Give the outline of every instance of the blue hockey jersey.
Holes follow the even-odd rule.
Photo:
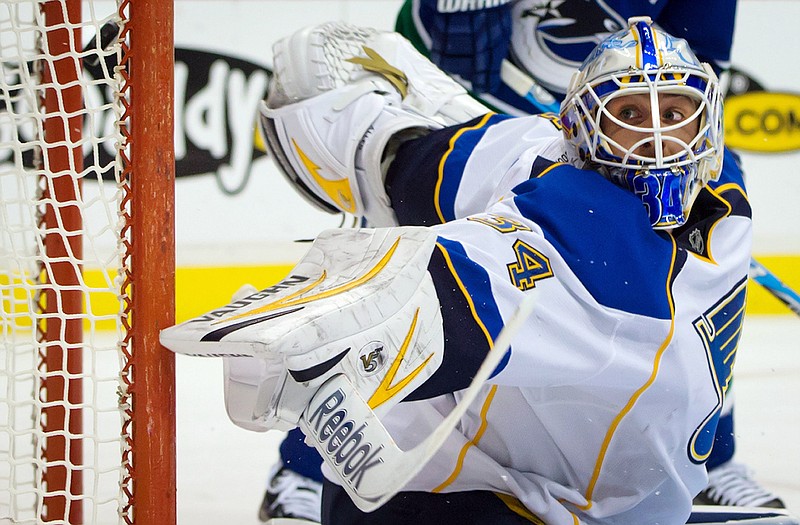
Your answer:
[[[470,78],[480,77],[479,87],[473,91],[484,102],[505,113],[520,115],[542,113],[542,106],[521,95],[500,79],[501,61],[507,58],[556,97],[556,104],[566,92],[571,75],[602,39],[627,26],[626,20],[632,16],[648,16],[668,33],[687,41],[701,61],[710,63],[718,73],[729,67],[736,11],[736,0],[710,0],[699,4],[690,0],[516,0],[509,2],[486,2],[427,0],[408,0],[398,18],[397,29],[446,72],[453,74],[469,88],[473,88]]]

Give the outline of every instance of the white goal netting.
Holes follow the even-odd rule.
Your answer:
[[[127,194],[125,169],[120,159],[126,155],[124,83],[125,79],[119,35],[124,26],[117,3],[64,0],[44,2],[6,0],[0,4],[0,523],[132,523],[125,497],[129,491],[129,446],[126,273]]]

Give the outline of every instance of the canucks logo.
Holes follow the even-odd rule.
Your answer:
[[[542,0],[534,2],[520,14],[521,18],[533,22],[535,39],[543,54],[551,60],[574,68],[581,64],[603,38],[625,27],[625,19],[601,2],[587,2],[583,0]]]
[[[718,401],[716,406],[695,431],[689,444],[689,458],[696,463],[702,463],[707,459],[712,449],[719,413],[732,376],[732,371],[743,322],[746,293],[746,279],[742,279],[723,299],[695,320],[693,324],[705,347],[709,366],[709,372],[716,386]]]

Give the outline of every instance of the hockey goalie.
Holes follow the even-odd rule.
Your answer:
[[[732,370],[743,316],[751,237],[750,210],[740,169],[722,150],[722,100],[714,70],[699,62],[686,44],[640,17],[599,44],[575,74],[560,113],[515,118],[491,113],[395,34],[333,23],[302,30],[274,45],[275,77],[261,112],[261,126],[270,151],[288,179],[319,207],[360,215],[372,228],[323,231],[291,273],[277,285],[240,293],[232,303],[161,332],[161,343],[176,353],[224,359],[227,412],[236,424],[254,430],[301,428],[326,461],[321,521],[326,524],[617,524],[754,523],[797,523],[781,509],[749,509],[727,515],[692,513],[692,497],[707,485],[706,461]]]

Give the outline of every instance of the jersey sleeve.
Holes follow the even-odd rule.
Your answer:
[[[553,163],[566,160],[566,153],[556,117],[548,115],[515,118],[503,115],[488,114],[463,124],[445,128],[405,143],[400,148],[388,171],[385,185],[400,224],[432,226],[486,211],[492,204],[510,195],[512,188]]]

